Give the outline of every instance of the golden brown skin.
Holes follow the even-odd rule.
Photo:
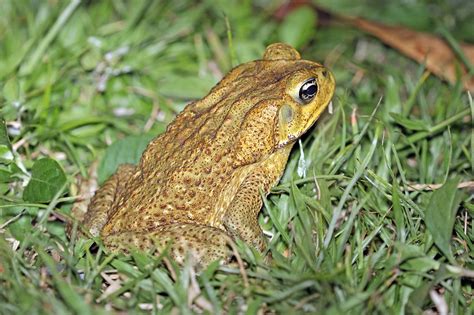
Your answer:
[[[266,195],[279,180],[283,172],[291,149],[295,141],[311,127],[329,103],[334,93],[335,82],[331,73],[321,65],[311,61],[301,60],[298,52],[288,45],[277,43],[267,47],[263,59],[243,64],[235,68],[228,74],[201,100],[189,104],[168,127],[166,132],[156,138],[149,144],[137,166],[122,165],[95,194],[83,222],[84,226],[95,236],[100,235],[107,247],[112,250],[126,251],[134,247],[142,249],[162,248],[170,242],[172,256],[181,264],[189,252],[199,265],[206,265],[217,259],[226,261],[230,258],[229,239],[240,238],[263,251],[266,242],[257,221],[257,216],[262,206],[261,191]],[[299,97],[301,88],[310,78],[314,78],[318,89],[314,97],[304,102]]]

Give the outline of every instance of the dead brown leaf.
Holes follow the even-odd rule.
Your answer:
[[[360,18],[354,18],[342,17],[343,20],[376,37],[386,44],[396,49],[421,64],[425,64],[427,69],[437,76],[453,84],[457,81],[459,73],[464,89],[474,92],[474,76],[469,74],[467,69],[461,61],[457,57],[449,45],[443,39],[428,33],[415,31],[405,27],[397,26],[390,26]],[[469,44],[461,43],[460,46],[464,54],[471,64],[474,64],[474,46]]]
[[[320,16],[324,17],[324,24],[334,20],[345,24],[349,24],[374,36],[386,44],[392,47],[421,64],[424,64],[430,72],[452,84],[456,83],[459,77],[465,90],[474,91],[474,74],[470,74],[467,68],[454,52],[446,41],[430,33],[420,32],[401,26],[391,26],[357,17],[352,17],[336,14],[318,6],[313,6]],[[312,4],[308,1],[302,0],[294,0],[285,3],[275,11],[274,15],[276,19],[281,20],[291,11],[301,6]],[[465,57],[471,65],[474,65],[474,46],[466,43],[460,43],[459,45]]]

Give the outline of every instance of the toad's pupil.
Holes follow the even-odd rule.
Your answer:
[[[316,86],[314,85],[312,85],[308,87],[306,91],[306,94],[310,95],[314,95],[316,92]]]
[[[299,92],[299,96],[301,100],[305,102],[309,102],[314,97],[317,92],[317,86],[314,78],[312,78],[304,83]]]

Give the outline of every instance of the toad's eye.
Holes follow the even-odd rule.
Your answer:
[[[311,78],[309,79],[303,83],[299,91],[299,96],[300,100],[304,103],[309,103],[315,96],[317,94],[318,88],[315,78]]]

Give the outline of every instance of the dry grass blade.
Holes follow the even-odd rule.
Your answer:
[[[428,190],[426,191],[434,190],[438,189],[444,185],[440,184],[411,184],[409,185],[411,186],[407,187],[407,191],[411,191]],[[474,188],[474,181],[465,181],[467,182],[462,182],[458,184],[457,188],[459,189],[466,188],[469,190],[473,190]]]

